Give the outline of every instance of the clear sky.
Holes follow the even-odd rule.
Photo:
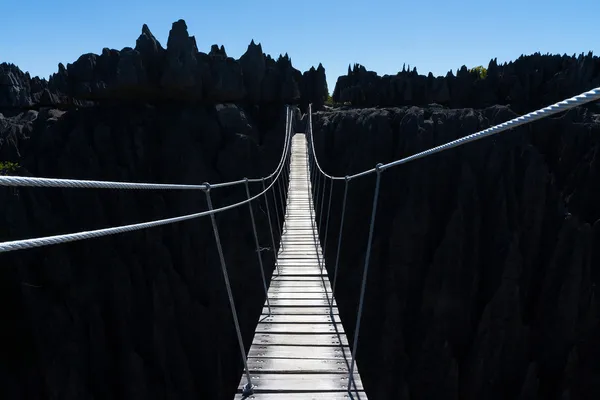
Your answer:
[[[303,71],[322,62],[326,70],[329,89],[332,93],[338,76],[346,73],[349,64],[359,63],[381,75],[398,73],[404,63],[416,66],[419,73],[441,75],[464,64],[470,67],[488,63],[491,58],[497,57],[499,62],[510,61],[521,55],[535,52],[569,54],[592,51],[600,56],[600,0],[500,0],[494,1],[448,0],[349,0],[345,1],[309,0],[297,1],[185,0],[3,0],[0,9],[0,61],[12,62],[34,75],[45,77],[56,71],[59,62],[66,64],[75,60],[83,53],[100,53],[103,47],[116,48],[133,47],[145,22],[164,47],[172,23],[179,19],[185,19],[190,34],[195,36],[200,51],[208,52],[212,44],[224,45],[229,56],[239,58],[245,51],[251,39],[261,43],[264,51],[274,57],[287,52],[296,68]]]

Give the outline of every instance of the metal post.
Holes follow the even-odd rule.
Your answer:
[[[286,229],[285,220],[285,205],[283,197],[283,193],[281,187],[281,179],[277,178],[277,185],[279,193],[280,199],[281,211],[282,217],[284,221],[282,228],[283,229],[282,234],[285,233]],[[283,174],[283,170],[282,168],[281,175],[282,173]],[[282,175],[282,179],[283,179],[283,175]]]
[[[227,269],[216,222],[215,213],[210,214],[214,235],[216,242],[222,271],[224,278],[235,327],[239,346],[244,366],[247,379],[247,383],[243,389],[243,396],[249,396],[253,394],[253,387],[246,358],[245,349],[238,320],[232,292],[228,276]],[[211,185],[205,182],[205,191],[209,210],[212,211],[213,207],[210,194]]]
[[[323,211],[325,195],[325,191],[327,180],[327,179],[324,175],[323,178],[323,186],[321,196],[320,212],[319,217],[319,223],[318,227],[319,239],[321,240],[323,229],[322,225],[323,215]],[[332,183],[330,184],[333,184],[333,180]]]
[[[333,186],[335,181],[332,178],[331,182],[329,194],[329,198],[327,212],[327,217],[326,221],[324,237],[323,254],[324,258],[326,258],[326,252],[328,235],[328,228],[329,224],[331,207],[332,199]]]
[[[375,192],[373,202],[371,220],[369,230],[369,234],[365,258],[359,303],[358,314],[357,313],[356,327],[354,333],[351,364],[349,372],[348,383],[348,392],[350,395],[352,388],[354,367],[358,342],[364,299],[371,250],[373,237],[375,219],[376,215],[380,184],[382,164],[377,164],[376,169],[377,174],[376,179]]]
[[[255,221],[253,213],[252,203],[250,200],[248,203],[254,236],[255,240],[255,245],[258,258],[263,286],[265,292],[266,300],[268,308],[268,315],[271,316],[271,308],[269,299],[268,294],[268,289],[264,272],[264,269],[261,255],[259,241],[257,233]],[[248,178],[245,178],[245,186],[248,200],[251,198],[248,182]]]
[[[274,205],[276,218],[277,224],[277,229],[279,233],[279,237],[280,239],[282,235],[281,226],[279,212],[277,204],[277,199],[275,193],[275,185],[273,185],[272,188],[273,201]],[[283,248],[283,243],[280,242],[280,247]],[[275,177],[273,177],[272,184],[275,180]]]
[[[338,273],[338,269],[343,232],[347,199],[349,179],[347,175],[345,178],[345,184],[341,216],[340,229],[338,237],[338,243],[337,247],[336,260],[334,270],[334,279],[332,289],[332,297],[336,296],[335,295],[335,291]]]
[[[277,253],[278,255],[277,249],[275,245],[275,242],[273,232],[272,222],[269,208],[267,192],[266,191],[265,178],[262,178],[262,187],[264,192],[263,196],[264,196],[265,203],[269,225],[269,229],[272,241],[273,251],[273,252],[275,259],[275,267],[277,275],[278,277],[280,273],[279,268],[277,261]]]

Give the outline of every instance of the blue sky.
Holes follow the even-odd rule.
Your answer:
[[[338,76],[346,73],[348,64],[359,63],[381,74],[395,74],[406,63],[416,67],[420,74],[442,75],[465,64],[469,67],[487,64],[492,57],[497,57],[499,62],[513,60],[523,53],[529,54],[535,51],[570,54],[591,51],[600,56],[600,0],[514,0],[480,1],[403,0],[387,1],[366,0],[328,1],[263,1],[215,0],[208,2],[197,0],[120,0],[87,1],[75,0],[8,0],[2,3],[0,18],[0,61],[12,62],[34,75],[45,77],[56,71],[59,62],[66,64],[75,60],[83,53],[100,53],[103,47],[120,49],[127,46],[133,47],[145,22],[164,47],[173,21],[185,19],[190,34],[195,36],[200,51],[209,52],[211,44],[224,45],[229,56],[239,58],[245,51],[251,39],[261,43],[264,51],[274,57],[286,52],[291,56],[294,66],[303,71],[321,62],[326,69],[329,89],[332,93]]]

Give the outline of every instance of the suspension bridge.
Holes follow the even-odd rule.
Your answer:
[[[456,140],[386,164],[378,164],[371,169],[344,176],[332,176],[323,171],[316,157],[312,128],[312,110],[309,106],[305,133],[293,133],[293,111],[287,106],[284,144],[280,160],[274,171],[266,177],[211,184],[190,185],[100,181],[10,176],[0,176],[0,186],[28,187],[105,188],[127,190],[202,190],[206,194],[208,210],[182,216],[83,232],[10,241],[0,243],[0,253],[57,244],[134,231],[204,217],[210,218],[244,370],[234,399],[274,399],[367,399],[356,361],[356,352],[360,342],[360,328],[380,186],[381,174],[387,169],[481,139],[599,99],[600,87],[571,98]],[[250,214],[265,296],[265,302],[250,349],[246,355],[215,215],[222,212],[247,205]],[[340,252],[343,246],[344,226],[348,188],[352,180],[371,175],[376,177],[356,322],[351,344],[345,333],[335,299]],[[261,199],[265,200],[270,229],[271,246],[275,249],[276,236],[280,244],[272,280],[267,284],[252,204]],[[214,209],[211,198],[211,190],[245,184],[247,198],[226,206]],[[341,214],[341,223],[336,243],[320,243],[319,232],[328,232],[329,216],[333,211]],[[279,193],[285,216],[282,231],[269,213],[268,198],[270,193],[276,206],[275,192]],[[331,277],[325,268],[323,254],[327,246],[335,246],[337,254]],[[344,183],[343,203],[332,206],[332,186],[337,180]],[[262,191],[252,196],[249,189],[249,184],[262,184]]]

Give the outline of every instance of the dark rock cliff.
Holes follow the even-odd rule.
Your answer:
[[[383,172],[358,353],[358,365],[370,399],[591,399],[600,398],[600,316],[597,286],[600,280],[600,158],[600,109],[597,105],[579,109],[437,155]],[[514,113],[502,105],[477,111],[470,109],[447,110],[438,107],[370,109],[315,113],[314,121],[317,155],[324,169],[335,176],[350,174],[430,148],[514,117]],[[347,332],[353,336],[375,181],[374,175],[350,181],[337,291],[339,309]],[[329,273],[333,273],[344,182],[335,183],[326,257]]]
[[[434,77],[430,72],[428,76],[419,75],[416,70],[405,69],[394,76],[386,75],[382,77],[360,65],[354,65],[353,69],[349,68],[346,76],[339,77],[332,97],[334,101],[342,103],[349,102],[358,107],[391,106],[422,106],[434,103],[454,108],[462,108],[466,107],[483,108],[495,105],[510,105],[511,109],[518,113],[529,112],[583,92],[600,86],[600,58],[590,54],[577,56],[543,55],[536,53],[528,56],[522,56],[515,61],[498,65],[495,59],[490,61],[485,79],[481,79],[477,72],[471,72],[464,66],[458,71],[456,77],[451,71],[444,77]]]
[[[0,314],[3,322],[0,344],[0,397],[4,399],[231,399],[241,375],[241,361],[209,217],[201,218],[157,228],[0,255]],[[283,106],[243,109],[234,105],[204,106],[163,106],[97,107],[65,112],[52,109],[31,110],[10,118],[0,117],[0,161],[19,163],[13,174],[64,178],[197,184],[263,176],[277,166],[283,143],[285,115]],[[0,241],[11,240],[89,230],[172,217],[207,210],[204,191],[176,191],[33,188],[0,188]],[[264,297],[247,205],[216,216],[245,343],[249,347]],[[264,202],[253,203],[266,267],[274,266]],[[246,199],[244,186],[211,190],[215,208]],[[260,185],[253,184],[251,191],[258,194]]]
[[[295,104],[312,102],[316,105],[322,104],[327,92],[324,68],[312,69],[303,74],[293,67],[287,54],[275,60],[263,53],[261,45],[251,42],[245,54],[238,61],[228,56],[223,46],[213,45],[209,54],[198,52],[194,36],[189,36],[186,24],[182,19],[173,23],[165,50],[155,38],[145,24],[134,48],[126,47],[120,51],[104,48],[101,54],[85,54],[71,64],[59,64],[58,72],[52,75],[49,80],[32,78],[12,64],[0,64],[0,109],[47,106],[73,106],[88,105],[94,102],[120,102],[124,101],[147,102],[192,102],[204,104],[235,102],[249,105],[264,104]]]
[[[231,399],[241,376],[242,365],[209,217],[146,230],[0,255],[0,307],[4,329],[0,337],[0,397],[8,399],[165,399]],[[276,61],[262,53],[262,47],[252,42],[239,62],[227,56],[224,47],[213,46],[209,54],[199,52],[182,19],[173,24],[165,50],[145,25],[134,49],[104,50],[101,55],[85,54],[72,64],[62,65],[49,81],[33,77],[11,64],[0,64],[0,174],[99,180],[201,184],[267,175],[278,163],[283,144],[286,104],[317,102],[326,95],[325,72],[321,66],[302,75],[285,54]],[[169,191],[33,188],[0,188],[0,242],[96,229],[172,217],[207,210],[206,196],[203,191]],[[216,216],[245,344],[249,347],[264,299],[247,205]],[[263,199],[254,205],[265,266],[275,265]],[[211,190],[215,208],[246,199],[244,186]],[[279,198],[269,199],[271,213],[280,202]],[[251,191],[258,194],[261,185],[253,184]]]

